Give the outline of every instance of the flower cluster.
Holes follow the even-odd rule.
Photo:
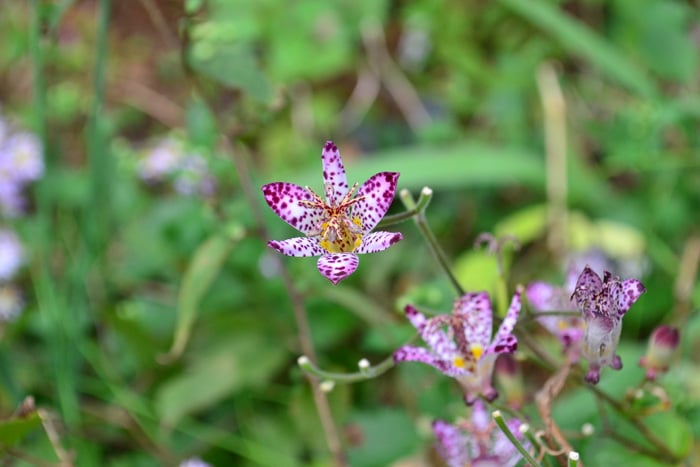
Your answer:
[[[472,415],[470,420],[452,424],[437,419],[432,426],[437,442],[437,451],[449,467],[479,466],[484,467],[490,466],[507,467],[515,466],[522,457],[515,447],[490,417],[484,402],[478,401],[472,406]],[[522,424],[520,420],[513,418],[506,422],[508,428],[517,438],[522,439],[523,437],[519,429]],[[524,443],[526,449],[529,443]]]
[[[6,217],[17,217],[24,213],[26,203],[23,194],[24,187],[40,178],[44,172],[43,149],[38,137],[29,131],[13,131],[10,125],[0,116],[0,213]]]
[[[446,375],[455,378],[463,388],[467,404],[473,404],[480,394],[490,402],[499,395],[492,384],[492,375],[496,358],[501,354],[512,354],[517,348],[517,339],[512,333],[521,308],[521,287],[513,297],[507,313],[496,334],[492,340],[492,328],[493,320],[491,304],[487,293],[467,293],[455,301],[452,315],[439,315],[428,319],[411,305],[405,307],[406,316],[429,347],[404,346],[395,351],[394,358],[395,362],[416,361],[431,365]]]
[[[535,281],[526,288],[518,286],[505,315],[494,334],[494,318],[490,298],[486,292],[466,293],[456,299],[451,313],[427,317],[411,304],[405,307],[405,315],[427,346],[404,345],[393,353],[394,363],[419,362],[429,365],[459,382],[466,404],[472,406],[472,419],[452,425],[437,419],[432,427],[438,441],[437,450],[449,466],[514,466],[526,453],[514,445],[489,417],[485,405],[499,396],[492,382],[497,360],[499,379],[509,405],[518,409],[525,401],[525,391],[517,365],[511,354],[517,350],[518,340],[513,333],[521,308],[521,297],[525,294],[540,323],[559,338],[572,364],[584,357],[590,365],[585,379],[592,384],[599,382],[602,365],[620,369],[623,363],[616,353],[624,315],[646,289],[637,279],[620,280],[605,269],[605,259],[599,255],[590,257],[594,263],[602,263],[603,277],[598,276],[591,267],[571,264],[564,287]],[[325,199],[309,188],[285,182],[270,183],[261,187],[265,201],[280,218],[302,233],[303,237],[269,241],[268,246],[288,256],[320,256],[317,265],[320,272],[335,285],[354,272],[359,263],[358,254],[382,251],[403,238],[400,233],[372,232],[392,204],[399,175],[395,172],[381,172],[369,178],[361,187],[348,185],[344,166],[337,147],[329,140],[323,147],[322,158]],[[646,368],[649,380],[664,371],[678,342],[678,330],[666,327],[659,330],[650,342],[650,351],[639,363]],[[521,439],[520,420],[514,419],[508,422],[509,430]],[[158,161],[160,165],[171,165],[172,158],[163,154]],[[368,367],[360,363],[361,372]]]
[[[372,232],[389,208],[394,198],[399,172],[383,172],[373,175],[357,190],[357,183],[350,188],[347,181],[345,169],[338,149],[333,142],[329,141],[323,146],[322,159],[325,200],[308,187],[302,187],[288,182],[275,182],[263,186],[262,191],[266,202],[278,216],[306,236],[277,241],[269,241],[267,245],[285,255],[301,257],[320,256],[317,265],[318,271],[335,285],[354,272],[360,263],[357,254],[380,252],[402,239],[401,233],[383,232]]]
[[[215,180],[209,171],[207,161],[202,155],[186,151],[182,143],[173,138],[164,138],[142,156],[137,165],[137,172],[140,178],[150,184],[160,184],[171,180],[175,190],[182,195],[191,196],[195,195],[210,196],[214,194],[216,186]]]

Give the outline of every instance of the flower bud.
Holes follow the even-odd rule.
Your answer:
[[[658,375],[667,371],[672,357],[675,350],[678,347],[680,338],[678,329],[667,325],[663,325],[656,328],[650,337],[646,355],[640,359],[639,365],[646,369],[646,378],[649,380],[655,380]]]

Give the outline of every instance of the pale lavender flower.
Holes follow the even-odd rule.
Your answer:
[[[195,195],[212,196],[215,191],[215,180],[209,172],[206,160],[201,156],[197,154],[189,154],[184,156],[176,172],[174,180],[174,188],[178,193],[189,196]]]
[[[38,179],[43,175],[44,171],[43,149],[40,141],[33,133],[27,132],[18,132],[6,138],[0,150],[0,171],[5,175],[0,175],[1,179],[10,180],[21,186]]]
[[[499,354],[516,352],[517,346],[517,338],[512,332],[521,308],[521,299],[522,287],[518,287],[504,319],[492,340],[492,325],[493,319],[491,305],[488,294],[484,292],[466,294],[455,301],[452,315],[439,315],[428,319],[411,305],[406,306],[405,312],[412,325],[416,328],[428,347],[403,346],[393,353],[395,362],[416,361],[428,364],[458,381],[464,390],[466,404],[473,404],[481,393],[489,401],[499,396],[492,384],[492,375],[495,362]]]
[[[211,467],[211,465],[204,461],[199,458],[193,457],[182,461],[179,465],[179,467]]]
[[[24,307],[24,303],[21,291],[18,287],[13,284],[0,284],[0,321],[11,321],[20,315]]]
[[[0,229],[0,281],[7,281],[13,278],[24,262],[24,253],[23,248],[16,234],[12,231],[8,229]]]
[[[523,458],[517,450],[491,418],[484,403],[478,399],[473,406],[471,419],[453,425],[441,420],[436,420],[433,424],[433,431],[437,439],[437,451],[449,467],[513,467]],[[523,436],[520,431],[521,421],[514,418],[505,423],[518,440],[522,440]],[[525,442],[526,449],[529,444]]]
[[[589,369],[585,377],[586,381],[595,384],[599,382],[601,366],[608,365],[613,369],[618,370],[622,368],[621,358],[616,353],[622,327],[622,318],[629,309],[646,290],[642,283],[636,279],[629,279],[622,281],[617,277],[613,277],[610,272],[604,271],[602,280],[591,268],[586,267],[579,277],[572,295],[572,299],[582,313],[586,326],[583,341],[582,353],[589,363]]]
[[[17,183],[12,180],[7,180],[1,172],[0,175],[0,215],[11,218],[19,216],[24,212],[25,201],[22,195],[22,187]]]
[[[394,198],[399,172],[381,172],[370,177],[354,195],[357,184],[349,189],[344,166],[338,149],[333,142],[327,141],[322,150],[322,158],[325,200],[309,188],[285,182],[278,182],[265,185],[262,189],[266,202],[280,218],[307,236],[267,242],[269,246],[285,255],[301,257],[320,256],[317,265],[318,271],[335,285],[354,272],[360,263],[357,254],[380,252],[402,239],[401,233],[383,232],[372,232],[389,208]]]
[[[179,144],[174,139],[164,139],[142,157],[139,161],[137,167],[137,172],[140,178],[148,182],[160,182],[172,175],[181,165],[183,157],[182,151]]]

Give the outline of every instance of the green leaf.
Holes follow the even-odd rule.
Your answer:
[[[684,458],[688,455],[693,445],[693,437],[691,428],[686,417],[682,416],[677,413],[670,411],[653,414],[645,418],[644,422],[664,443],[677,457]]]
[[[163,423],[172,427],[184,416],[209,407],[226,397],[230,396],[245,387],[258,387],[267,383],[271,377],[281,367],[287,351],[279,345],[274,345],[268,337],[257,334],[240,334],[234,339],[226,338],[212,348],[199,354],[199,359],[179,375],[169,380],[160,387],[155,398],[156,409]]]
[[[234,246],[235,242],[220,234],[216,234],[201,244],[195,253],[182,282],[178,299],[178,317],[173,344],[169,353],[168,358],[178,358],[181,354],[188,342],[193,324],[197,315],[200,302],[219,272],[222,265]]]
[[[526,244],[540,237],[546,231],[547,217],[547,210],[546,205],[535,205],[526,207],[509,215],[501,220],[494,228],[494,232],[497,238],[501,238],[505,235],[511,235],[516,237],[521,244]]]
[[[610,77],[627,88],[631,91],[647,97],[657,94],[656,86],[643,70],[634,63],[628,60],[627,56],[583,24],[559,10],[555,4],[541,0],[530,0],[526,2],[519,0],[501,0],[501,3],[534,25],[549,34],[571,53],[576,55],[588,61]]]
[[[352,417],[350,422],[352,427],[358,430],[361,441],[359,445],[350,449],[348,453],[351,465],[358,467],[385,466],[400,458],[405,456],[414,450],[418,442],[418,437],[413,423],[404,410],[380,409],[369,412],[361,412]]]
[[[251,49],[247,44],[240,43],[232,44],[220,44],[207,40],[203,40],[195,43],[187,53],[187,60],[191,67],[203,75],[207,76],[223,85],[239,89],[254,99],[263,103],[268,102],[272,97],[272,88],[260,69]]]
[[[0,421],[0,445],[7,447],[15,445],[19,443],[31,433],[41,427],[41,420],[36,412],[33,412],[25,417],[12,417],[12,418]]]
[[[496,258],[491,254],[482,250],[470,250],[458,257],[454,264],[454,274],[459,282],[465,290],[486,291],[493,296],[496,289],[497,283],[499,276]]]

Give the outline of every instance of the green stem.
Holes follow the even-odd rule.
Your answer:
[[[354,373],[338,373],[325,371],[316,366],[307,356],[301,356],[298,360],[299,365],[303,371],[322,380],[332,381],[336,383],[352,383],[369,379],[376,378],[390,369],[395,365],[393,356],[388,357],[376,366],[364,366],[360,361],[360,372]]]
[[[538,461],[534,459],[521,443],[510,430],[507,425],[500,411],[498,409],[492,413],[493,418],[498,426],[505,435],[513,445],[520,453],[527,462],[533,467],[537,467],[542,465]]]
[[[382,228],[412,219],[426,209],[432,198],[432,194],[421,192],[421,196],[414,208],[406,210],[404,212],[386,216],[378,223],[376,227],[377,229]]]
[[[425,217],[425,210],[432,196],[432,189],[424,187],[417,205],[412,196],[408,190],[401,190],[399,195],[406,209],[410,211],[414,210],[418,211],[413,218],[416,225],[423,236],[442,269],[447,275],[454,288],[460,296],[465,294],[464,290],[461,286],[452,272],[447,258],[445,254],[429,226]]]
[[[579,463],[580,457],[579,453],[573,451],[569,453],[568,458],[568,467],[578,467]]]

